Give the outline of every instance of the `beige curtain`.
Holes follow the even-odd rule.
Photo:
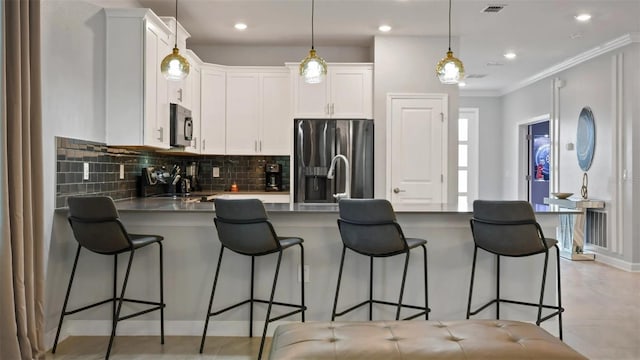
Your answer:
[[[0,253],[0,359],[35,359],[43,357],[43,340],[44,318],[43,304],[44,294],[44,250],[42,160],[41,88],[40,71],[40,0],[2,0],[2,123],[0,145],[1,183],[2,219]]]

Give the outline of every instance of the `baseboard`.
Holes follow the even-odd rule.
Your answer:
[[[71,336],[110,336],[112,324],[110,320],[65,320],[63,328],[61,331],[59,342]],[[118,323],[117,336],[160,336],[160,326],[158,320],[128,320]],[[248,336],[248,321],[209,321],[207,336]],[[165,336],[202,336],[204,321],[165,321]],[[49,348],[53,347],[53,343],[55,339],[56,328],[46,333],[45,340]],[[277,321],[269,325],[267,332],[267,336],[272,336],[275,329],[278,325],[289,323],[293,323],[295,321]],[[264,321],[254,321],[254,336],[261,336],[263,331]]]
[[[613,257],[599,253],[597,253],[595,260],[597,261],[616,268],[630,272],[640,272],[640,263],[634,263],[622,260],[618,258]]]

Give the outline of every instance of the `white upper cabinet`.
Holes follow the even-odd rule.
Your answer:
[[[134,146],[145,146],[166,149],[170,147],[169,104],[167,94],[167,82],[160,70],[161,60],[172,51],[169,42],[170,29],[157,16],[147,9],[119,9],[105,8],[106,22],[106,140],[108,145]]]
[[[292,126],[289,71],[284,68],[264,68],[252,67],[244,68],[236,67],[227,69],[226,88],[226,153],[233,155],[289,155]]]
[[[222,155],[226,153],[226,74],[225,70],[218,66],[207,64],[203,64],[201,75],[201,94],[200,99],[201,103],[200,152],[202,154]]]
[[[373,88],[373,64],[328,64],[328,73],[324,82],[317,84],[306,84],[299,75],[298,64],[289,64],[291,73],[294,92],[293,96],[294,106],[294,118],[372,118]]]
[[[201,153],[201,129],[202,125],[201,108],[201,69],[202,63],[195,53],[190,50],[186,50],[184,55],[190,64],[190,72],[184,80],[184,95],[188,101],[183,102],[181,105],[190,110],[193,123],[193,137],[191,142],[191,146],[186,146],[184,152]]]
[[[194,63],[190,60],[196,55],[193,53],[186,49],[186,40],[191,36],[178,21],[177,28],[178,35],[176,40],[175,34],[176,30],[176,21],[174,17],[160,17],[171,31],[169,42],[171,48],[167,55],[172,51],[173,47],[177,44],[180,54],[187,59],[193,68]],[[191,93],[192,90],[188,82],[191,75],[180,81],[168,81],[168,90],[169,102],[179,104],[189,109],[194,108],[191,104],[193,100]],[[190,71],[194,71],[192,67]]]

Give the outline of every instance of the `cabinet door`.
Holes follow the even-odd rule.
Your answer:
[[[259,141],[258,137],[259,131],[260,107],[259,108],[260,85],[260,73],[227,73],[227,86],[226,153],[234,155],[255,155],[258,151]]]
[[[191,146],[185,147],[185,152],[200,153],[201,113],[200,95],[201,89],[201,70],[197,67],[195,63],[191,63],[191,67],[190,72],[186,79],[186,85],[185,90],[188,90],[189,98],[189,104],[182,105],[191,110],[193,125],[193,138],[191,142]]]
[[[165,53],[169,51],[169,47],[167,35],[163,33],[156,27],[148,23],[146,27],[145,38],[145,65],[144,118],[144,145],[165,148],[170,148],[169,137],[169,107],[167,95],[167,82],[159,68],[161,60]]]
[[[176,80],[167,80],[168,86],[168,102],[173,103],[179,104],[191,110],[191,98],[189,94],[190,91],[189,78],[192,75],[190,74],[183,80],[178,81]],[[193,68],[190,69],[193,71]]]
[[[262,73],[261,90],[261,135],[258,148],[259,152],[264,155],[290,155],[290,140],[292,136],[292,125],[290,87],[289,72],[281,72],[279,73]]]
[[[215,69],[203,68],[201,76],[201,129],[200,154],[225,154],[226,140],[226,115],[226,77],[224,71]]]
[[[330,87],[331,98],[330,105],[331,118],[364,118],[368,119],[372,118],[372,99],[373,95],[372,70],[370,67],[361,68],[343,67],[329,67]]]
[[[306,84],[299,75],[297,69],[290,72],[293,79],[294,87],[294,118],[326,118],[330,117],[329,111],[328,84],[327,85],[328,77],[323,82],[316,84]]]

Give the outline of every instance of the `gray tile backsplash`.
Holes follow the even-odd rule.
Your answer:
[[[282,177],[284,190],[289,190],[290,160],[288,156],[244,156],[178,155],[174,153],[165,153],[134,149],[127,149],[110,147],[105,144],[75,139],[56,137],[57,166],[56,171],[56,208],[66,207],[66,200],[69,196],[80,195],[107,195],[116,200],[138,197],[138,184],[143,168],[150,166],[171,168],[174,164],[179,164],[182,169],[186,169],[186,165],[194,161],[198,163],[201,192],[212,192],[228,190],[234,181],[241,191],[264,191],[265,187],[264,164],[276,162],[280,164],[283,172]],[[89,180],[83,180],[84,162],[89,163]],[[220,178],[212,178],[213,167],[219,167]],[[124,167],[124,179],[119,179],[121,163]]]

